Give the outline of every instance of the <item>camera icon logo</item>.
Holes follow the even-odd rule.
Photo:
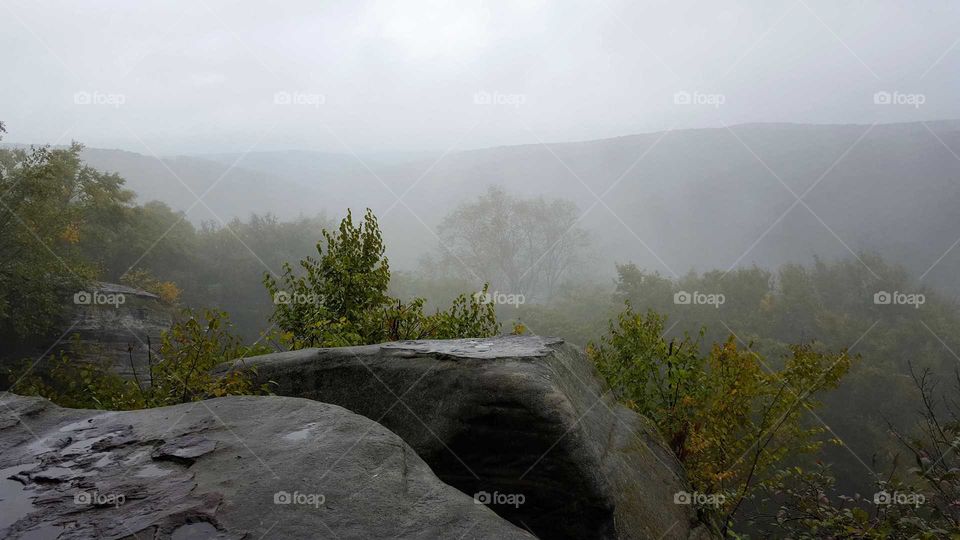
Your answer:
[[[683,505],[688,505],[692,504],[692,497],[690,493],[685,491],[679,491],[674,494],[674,504]]]
[[[674,94],[674,104],[679,105],[690,105],[692,102],[692,96],[690,92],[684,91],[679,91]]]
[[[290,105],[292,102],[292,96],[290,92],[284,91],[279,91],[274,93],[274,104],[279,105]]]
[[[274,303],[279,305],[282,304],[291,304],[291,297],[289,293],[285,291],[278,291],[274,296]]]
[[[81,91],[74,94],[74,103],[78,105],[88,105],[92,103],[92,96],[90,92],[85,91]]]
[[[892,103],[892,93],[885,91],[879,91],[874,94],[873,98],[876,105],[888,105]]]
[[[892,300],[892,293],[885,291],[880,291],[875,293],[873,299],[875,304],[880,305],[887,305],[891,304]]]
[[[76,305],[90,305],[93,299],[93,295],[89,292],[85,291],[79,291],[73,295],[73,300]]]
[[[882,490],[874,494],[874,504],[881,505],[888,505],[892,503],[892,497],[890,493],[884,490]]]
[[[87,506],[93,504],[93,499],[92,495],[88,492],[79,492],[74,495],[74,503],[78,505],[82,505]]]
[[[274,494],[274,504],[284,504],[284,505],[292,503],[292,497],[290,493],[285,491],[279,491]]]
[[[681,290],[674,294],[673,299],[674,303],[678,305],[690,305],[692,301],[692,297],[691,293]]]
[[[493,103],[493,98],[490,92],[484,91],[482,90],[475,93],[473,97],[473,103],[479,105],[489,105]]]
[[[474,494],[474,500],[475,504],[479,504],[486,505],[492,503],[492,498],[489,492],[481,491]]]

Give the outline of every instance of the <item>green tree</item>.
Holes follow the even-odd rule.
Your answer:
[[[105,174],[84,165],[79,156],[81,146],[76,143],[67,148],[0,149],[0,337],[8,341],[19,342],[46,335],[57,322],[65,299],[96,275],[96,266],[83,256],[82,242],[95,243],[132,204],[133,194],[122,188],[123,179],[114,174]]]
[[[280,329],[282,338],[294,348],[367,344],[399,339],[482,337],[496,334],[499,329],[493,304],[481,302],[482,295],[460,295],[450,309],[428,316],[423,313],[424,299],[416,298],[406,304],[389,296],[390,271],[379,226],[373,213],[368,208],[362,224],[355,225],[350,211],[335,232],[323,231],[324,240],[316,244],[318,257],[308,257],[300,261],[301,273],[295,273],[292,265],[284,262],[282,275],[278,280],[268,273],[264,275],[264,284],[275,304],[275,310],[271,319]]]
[[[628,305],[615,323],[611,323],[609,334],[587,350],[599,371],[617,395],[630,407],[654,421],[677,457],[685,466],[692,485],[698,492],[714,496],[713,505],[701,508],[703,515],[723,532],[728,532],[744,501],[754,496],[759,489],[775,481],[777,472],[792,455],[819,450],[823,428],[809,427],[805,421],[807,412],[821,406],[816,394],[837,386],[850,367],[850,359],[845,352],[831,354],[819,351],[812,345],[794,345],[779,369],[773,369],[763,357],[751,350],[738,347],[734,337],[712,346],[708,354],[700,354],[697,340],[689,338],[667,340],[664,336],[664,319],[652,311],[645,316],[634,312]]]

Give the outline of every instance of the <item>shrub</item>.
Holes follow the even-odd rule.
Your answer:
[[[253,368],[244,368],[241,361],[247,356],[271,352],[266,346],[245,346],[239,337],[233,335],[227,313],[208,309],[201,316],[186,310],[183,318],[161,336],[161,342],[155,352],[148,342],[146,371],[138,372],[135,367],[132,346],[129,351],[133,380],[125,378],[115,372],[108,361],[75,361],[68,352],[60,352],[45,375],[38,375],[32,369],[32,363],[26,363],[11,374],[11,379],[16,381],[10,390],[23,395],[39,395],[65,407],[125,410],[158,407],[229,395],[243,395],[266,392],[266,388],[254,388],[252,382]],[[214,376],[210,371],[226,362],[234,362],[235,366],[222,376]],[[72,352],[81,353],[75,340]]]
[[[154,277],[149,271],[141,269],[137,269],[124,274],[121,278],[121,283],[128,286],[146,291],[157,295],[164,304],[177,306],[182,292],[174,282],[170,281],[162,281]]]
[[[483,296],[462,294],[455,299],[450,309],[429,315],[423,312],[424,299],[416,298],[407,303],[389,296],[387,291],[390,280],[389,264],[377,219],[368,208],[362,224],[354,226],[351,211],[341,222],[337,232],[323,231],[324,240],[317,244],[318,258],[308,257],[299,263],[303,273],[297,274],[289,263],[285,263],[279,280],[267,273],[264,278],[264,285],[274,301],[275,309],[271,319],[281,330],[282,340],[293,348],[371,344],[391,340],[436,338],[481,337],[496,335],[500,329],[493,304],[480,302]]]

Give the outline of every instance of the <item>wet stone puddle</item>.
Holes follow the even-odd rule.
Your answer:
[[[6,537],[6,530],[14,523],[39,509],[32,501],[38,494],[17,481],[11,478],[36,466],[36,462],[0,469],[0,504],[4,510],[0,514],[0,537]],[[19,537],[23,540],[39,540],[54,539],[65,529],[54,525],[46,525],[25,532]]]

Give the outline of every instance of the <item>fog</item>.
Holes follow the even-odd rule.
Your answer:
[[[0,0],[0,419],[0,538],[151,538],[630,538],[852,538],[865,540],[960,537],[960,355],[960,4],[944,1],[588,1],[171,2]]]
[[[943,0],[920,2],[741,1],[736,3],[670,2],[540,2],[286,2],[281,4],[205,1],[197,2],[93,2],[5,1],[0,22],[0,44],[7,76],[0,92],[0,111],[12,130],[7,142],[46,143],[79,140],[92,147],[118,148],[150,155],[297,149],[363,154],[420,151],[438,157],[445,151],[515,144],[596,139],[651,131],[757,122],[864,123],[953,118],[960,116],[957,91],[959,5]],[[925,95],[923,106],[877,107],[872,96],[881,91]],[[703,95],[705,105],[679,106],[673,100],[677,91]],[[101,96],[102,106],[78,106],[74,98],[79,91]],[[280,106],[273,100],[278,91],[301,97],[302,105]],[[489,106],[474,103],[478,91],[500,97]],[[721,95],[721,106],[709,105],[710,95]]]

